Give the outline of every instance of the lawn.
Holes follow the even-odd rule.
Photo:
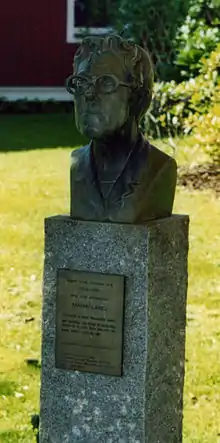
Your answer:
[[[64,114],[52,114],[48,115],[38,114],[34,115],[28,114],[8,115],[0,114],[0,151],[4,151],[13,150],[13,151],[28,150],[43,148],[56,148],[60,146],[65,147],[71,146],[74,139],[74,143],[76,146],[85,142],[85,138],[76,132],[73,114],[62,113]]]
[[[40,360],[41,290],[42,282],[44,217],[51,215],[69,213],[69,156],[71,147],[81,143],[82,139],[76,135],[71,116],[63,114],[62,116],[1,116],[0,141],[0,200],[1,204],[0,219],[0,238],[1,250],[0,273],[1,290],[0,305],[0,442],[9,443],[35,443],[30,424],[31,415],[39,411],[40,367],[27,364],[27,359]],[[189,191],[178,187],[175,204],[175,212],[190,214],[189,290],[188,297],[185,394],[184,399],[184,443],[220,443],[220,377],[219,364],[220,334],[220,283],[218,279],[220,268],[220,226],[219,222],[220,204],[212,191]],[[180,160],[187,160],[187,150],[182,151],[184,145],[183,140],[177,153]]]

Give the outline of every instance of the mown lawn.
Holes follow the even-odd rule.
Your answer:
[[[12,151],[29,150],[43,148],[56,148],[60,146],[65,147],[71,146],[74,140],[75,147],[76,146],[85,142],[85,138],[76,131],[73,114],[62,113],[64,114],[20,114],[8,115],[4,114],[0,115],[0,151]]]
[[[26,364],[28,358],[40,359],[41,291],[42,282],[44,217],[51,215],[69,213],[69,160],[70,146],[79,143],[69,119],[66,128],[55,124],[59,116],[52,117],[47,127],[44,118],[35,116],[28,119],[30,139],[29,147],[48,148],[25,151],[16,151],[16,139],[22,140],[22,131],[19,125],[13,136],[11,119],[5,118],[4,138],[0,138],[0,209],[0,240],[1,250],[0,275],[0,442],[9,443],[34,443],[34,439],[30,423],[31,415],[39,411],[40,368]],[[220,236],[220,204],[212,191],[188,191],[180,187],[176,194],[175,212],[190,214],[191,222],[190,229],[189,278],[185,392],[184,403],[184,443],[220,443],[220,373],[219,369],[220,329]],[[57,133],[66,133],[66,138],[62,148],[55,148]],[[38,130],[40,126],[30,122],[37,118],[43,124],[44,130],[40,138]],[[28,149],[28,139],[23,140],[22,149]],[[43,144],[42,137],[46,134],[47,143]],[[62,146],[62,135],[56,145]],[[49,133],[50,129],[54,131],[51,139]],[[181,158],[185,158],[185,154],[177,153]],[[15,152],[6,152],[9,147]],[[38,142],[35,137],[38,132]]]

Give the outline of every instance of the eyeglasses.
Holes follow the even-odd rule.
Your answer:
[[[75,95],[83,95],[90,90],[93,89],[93,93],[96,91],[103,94],[108,94],[116,91],[119,86],[132,87],[132,83],[128,83],[122,82],[114,75],[105,75],[97,77],[93,77],[87,78],[83,76],[77,75],[72,75],[67,78],[66,83],[66,88],[69,93]]]

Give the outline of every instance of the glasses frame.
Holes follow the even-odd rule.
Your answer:
[[[91,77],[88,80],[85,76],[77,75],[72,74],[67,78],[65,83],[66,89],[71,95],[83,95],[87,92],[87,88],[93,86],[94,90],[97,91],[98,89],[97,84],[98,80],[104,77],[111,77],[115,82],[115,88],[108,92],[101,91],[101,93],[106,95],[114,92],[119,88],[117,87],[122,86],[132,88],[134,83],[130,83],[122,82],[113,74],[108,74],[96,77],[97,76]],[[75,91],[71,88],[69,84],[72,79],[80,79],[87,80],[87,84],[87,86],[83,92],[81,93],[76,90]]]

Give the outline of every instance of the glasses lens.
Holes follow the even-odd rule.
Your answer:
[[[73,89],[74,89],[76,93],[83,94],[88,87],[88,80],[86,78],[82,77],[74,77],[73,80]]]
[[[117,89],[118,84],[115,78],[110,75],[100,77],[97,81],[97,85],[101,93],[110,93]]]
[[[88,82],[86,78],[74,76],[70,76],[67,80],[66,83],[66,87],[69,93],[70,92],[72,94],[84,94],[85,91],[88,86]]]
[[[72,75],[70,76],[66,79],[66,88],[69,93],[72,94],[74,93],[72,83],[74,82],[72,81],[73,79]]]

